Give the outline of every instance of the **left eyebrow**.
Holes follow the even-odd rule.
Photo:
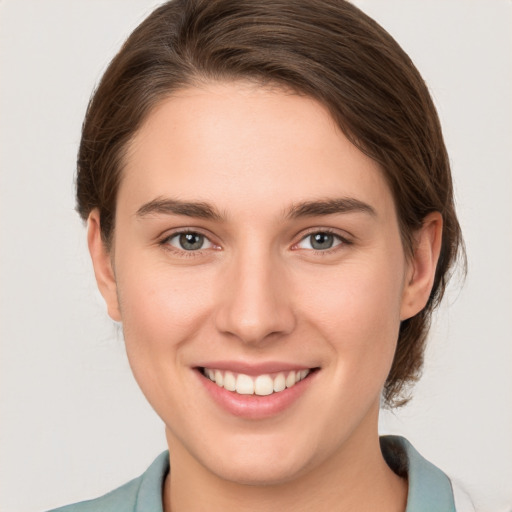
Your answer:
[[[311,201],[307,201],[294,204],[286,213],[286,217],[292,219],[303,217],[311,217],[344,213],[361,212],[376,217],[377,213],[373,207],[366,203],[354,198],[335,198],[330,199]]]
[[[140,218],[155,214],[172,215],[181,215],[190,217],[207,219],[212,220],[223,220],[223,216],[211,205],[205,202],[200,202],[182,201],[170,198],[157,198],[141,206],[136,212],[136,216]]]

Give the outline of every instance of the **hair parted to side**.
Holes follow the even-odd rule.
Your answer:
[[[344,134],[360,149],[380,164],[394,197],[405,251],[410,255],[414,249],[413,235],[428,214],[436,210],[442,214],[444,224],[441,253],[430,298],[424,310],[401,324],[396,353],[384,390],[384,399],[389,406],[406,403],[408,385],[417,379],[422,367],[425,342],[432,312],[441,300],[457,255],[464,253],[460,228],[455,212],[450,167],[437,114],[425,83],[407,55],[386,31],[352,4],[342,0],[174,0],[159,7],[135,29],[107,69],[88,106],[78,155],[77,209],[84,220],[95,207],[99,209],[104,243],[110,248],[115,222],[116,196],[122,175],[123,157],[128,144],[153,107],[175,91],[206,82],[248,79],[264,86],[278,86],[312,97],[326,106]]]

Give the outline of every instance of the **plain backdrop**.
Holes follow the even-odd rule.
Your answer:
[[[90,93],[127,34],[160,2],[139,0],[0,0],[0,511],[5,512],[32,512],[99,495],[140,474],[165,446],[163,424],[142,397],[130,373],[119,327],[109,320],[95,285],[85,242],[85,230],[74,211],[73,180],[81,123]],[[512,4],[510,0],[356,0],[356,4],[379,21],[409,53],[429,85],[439,111],[453,167],[457,201],[469,258],[469,274],[464,284],[455,280],[433,326],[424,374],[410,405],[400,411],[383,413],[381,431],[406,435],[423,455],[464,484],[481,511],[512,512]]]

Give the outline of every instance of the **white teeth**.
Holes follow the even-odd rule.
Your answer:
[[[273,385],[273,379],[268,375],[261,375],[256,378],[254,385],[254,391],[256,395],[264,396],[272,394],[274,392]]]
[[[283,391],[286,387],[286,381],[285,377],[283,373],[280,373],[275,377],[273,386],[274,392],[278,392]]]
[[[305,378],[311,372],[308,369],[291,371],[287,374],[283,372],[277,374],[273,377],[267,374],[260,375],[256,377],[252,377],[245,374],[235,374],[229,371],[225,371],[205,368],[203,370],[204,375],[219,386],[229,391],[244,395],[255,395],[264,396],[283,391],[287,388],[293,387],[297,383]]]
[[[236,379],[233,373],[229,372],[226,372],[224,376],[224,380],[223,385],[224,388],[230,391],[235,391],[236,389]]]
[[[290,372],[288,376],[286,378],[286,387],[289,388],[296,384],[296,376],[295,372]]]
[[[250,395],[254,394],[254,382],[251,377],[244,374],[238,374],[236,381],[236,392],[239,394],[243,394]]]

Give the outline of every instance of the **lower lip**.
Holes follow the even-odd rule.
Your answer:
[[[207,391],[213,399],[219,406],[232,415],[252,420],[269,418],[283,412],[293,405],[302,395],[305,392],[316,375],[317,371],[311,372],[307,377],[291,387],[279,392],[264,396],[254,395],[244,395],[224,389],[216,384],[208,378],[204,376],[200,370],[196,370],[200,380]]]

